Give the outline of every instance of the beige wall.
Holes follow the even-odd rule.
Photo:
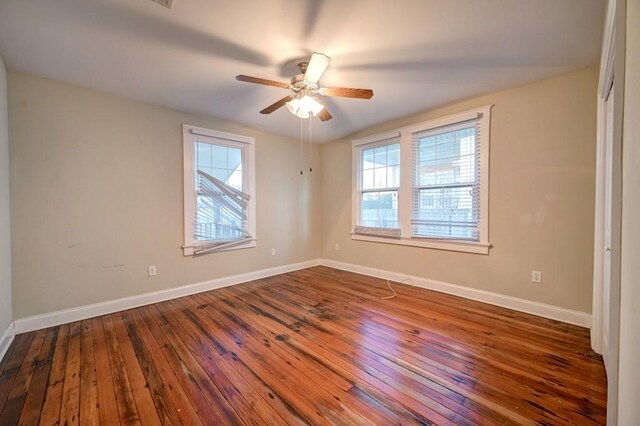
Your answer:
[[[618,411],[618,425],[640,425],[640,406],[637,399],[640,393],[640,336],[640,224],[638,220],[640,216],[640,26],[640,0],[626,0],[626,60],[624,76],[624,100],[622,201],[622,229],[620,315]]]
[[[367,129],[353,136],[359,137],[488,104],[494,104],[491,128],[490,195],[490,241],[493,245],[489,255],[483,255],[356,241],[350,240],[351,218],[351,140],[335,141],[323,147],[323,257],[330,259],[423,277],[586,312],[591,312],[593,249],[597,71],[595,66],[587,69],[466,101]],[[543,284],[531,283],[531,270],[543,271]],[[335,251],[334,244],[339,243],[341,251]]]
[[[299,176],[299,147],[296,142],[203,116],[198,116],[127,100],[16,72],[9,72],[9,111],[11,158],[14,317],[18,318],[190,284],[220,277],[318,258],[321,245],[321,212],[313,200],[319,192],[320,177],[318,172]],[[182,129],[184,123],[256,137],[257,221],[258,247],[192,258],[183,257],[181,247],[183,241]],[[158,276],[147,277],[147,265],[158,265]],[[271,256],[270,248],[276,248],[277,256]],[[314,169],[321,170],[318,160]]]
[[[11,275],[11,250],[9,192],[9,147],[8,128],[7,105],[7,76],[6,69],[0,57],[0,337],[2,336],[13,319],[12,308]]]

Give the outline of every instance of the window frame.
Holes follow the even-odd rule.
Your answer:
[[[477,108],[406,126],[374,135],[352,140],[352,219],[351,236],[352,240],[383,243],[488,255],[491,244],[489,240],[489,165],[491,118],[492,104]],[[475,241],[456,239],[442,239],[412,235],[411,221],[413,197],[413,155],[412,138],[413,134],[459,123],[479,118],[480,142],[479,179],[480,197],[479,240]],[[398,137],[400,142],[400,186],[398,194],[398,219],[400,230],[400,237],[362,234],[355,231],[360,222],[360,177],[361,167],[359,155],[362,146]]]
[[[255,144],[255,138],[183,124],[183,187],[184,235],[183,256],[192,256],[198,243],[194,238],[193,221],[196,205],[195,176],[195,145],[198,136],[215,139],[215,145],[240,149],[242,153],[243,191],[251,196],[247,208],[247,231],[253,236],[253,240],[219,249],[219,252],[257,247],[256,221]]]

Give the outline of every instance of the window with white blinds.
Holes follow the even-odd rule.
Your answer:
[[[251,247],[255,246],[254,183],[253,157],[254,147],[252,138],[184,125],[185,236],[184,255],[196,255],[231,249]]]
[[[443,239],[479,240],[480,210],[480,173],[479,169],[481,137],[478,118],[464,122],[419,132],[412,133],[412,145],[413,175],[411,232],[412,236]]]
[[[408,126],[353,141],[353,220],[352,239],[483,254],[489,254],[488,216],[489,210],[489,156],[491,105]]]

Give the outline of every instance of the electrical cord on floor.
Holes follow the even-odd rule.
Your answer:
[[[382,297],[381,298],[382,300],[386,300],[391,299],[396,297],[397,295],[396,291],[393,289],[390,283],[390,280],[387,279],[387,284],[389,288],[393,293],[393,295]]]
[[[397,297],[397,293],[396,292],[391,285],[389,279],[387,279],[387,285],[389,289],[393,292],[393,294],[388,296],[382,297],[381,296],[381,300],[388,300]],[[403,283],[411,281],[411,278],[407,278],[402,281],[402,283]]]

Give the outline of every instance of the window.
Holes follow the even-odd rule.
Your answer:
[[[357,227],[358,232],[366,234],[399,235],[398,212],[398,195],[400,180],[400,146],[398,138],[362,145],[358,151],[359,172],[358,181],[358,195],[360,208],[359,215],[359,223]]]
[[[255,204],[254,139],[247,137],[184,125],[183,129],[184,171],[184,230],[185,234],[184,255],[191,255],[226,250],[255,247]]]
[[[406,127],[387,133],[353,141],[354,155],[353,239],[487,254],[489,249],[488,234],[488,166],[490,118],[491,105],[470,111]]]

